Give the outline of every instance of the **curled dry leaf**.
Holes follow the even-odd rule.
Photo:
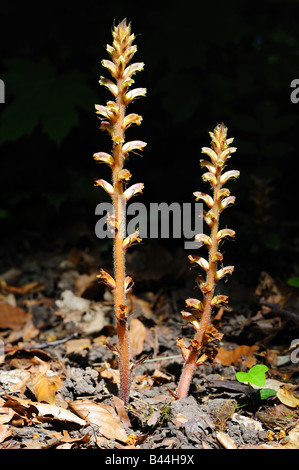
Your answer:
[[[8,437],[12,434],[12,431],[9,425],[1,424],[0,427],[0,443],[1,443]]]
[[[280,387],[277,392],[277,396],[279,399],[283,404],[292,408],[295,408],[299,406],[299,396],[294,394],[286,389],[282,387]]]
[[[131,427],[131,423],[128,415],[125,408],[124,403],[119,397],[115,396],[113,396],[113,401],[118,415],[121,421],[124,426]]]
[[[236,367],[241,360],[244,355],[245,359],[243,361],[246,366],[250,368],[256,363],[256,359],[253,356],[254,352],[260,348],[256,345],[250,346],[244,345],[240,345],[232,350],[228,350],[222,347],[220,347],[217,354],[215,358],[215,362],[227,366],[234,364]]]
[[[216,438],[221,445],[226,449],[237,449],[237,446],[235,442],[228,434],[221,431],[220,431],[216,433]]]
[[[0,301],[0,329],[6,329],[8,328],[14,330],[18,330],[22,329],[30,317],[24,310],[16,306],[14,306],[7,302]]]
[[[6,396],[7,400],[4,407],[13,409],[17,413],[21,416],[25,417],[34,418],[38,421],[45,421],[54,419],[58,419],[60,421],[72,422],[84,426],[86,423],[86,421],[73,413],[71,411],[54,405],[34,402],[28,399],[22,399],[14,397]]]
[[[101,434],[108,439],[116,439],[126,443],[127,436],[125,431],[113,416],[112,413],[100,404],[88,399],[83,400],[76,400],[70,403],[70,406],[73,411],[77,413],[80,417],[85,419],[89,423],[98,427]]]
[[[36,398],[39,402],[45,402],[49,404],[55,404],[55,395],[61,384],[61,380],[59,376],[53,376],[51,377],[43,377],[36,385],[34,391]]]

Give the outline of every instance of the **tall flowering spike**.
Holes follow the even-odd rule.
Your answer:
[[[210,326],[211,315],[213,307],[227,302],[228,297],[221,294],[214,296],[215,285],[218,280],[233,272],[235,266],[222,266],[223,257],[219,250],[219,246],[226,237],[234,238],[235,234],[234,230],[226,228],[219,230],[219,220],[221,212],[235,202],[235,197],[230,195],[230,191],[222,186],[229,180],[239,176],[239,170],[230,170],[222,173],[231,154],[237,149],[230,146],[234,139],[227,139],[227,129],[223,124],[219,124],[210,135],[212,139],[211,148],[203,147],[202,151],[210,160],[201,160],[201,167],[209,170],[202,175],[203,181],[209,183],[213,192],[212,196],[201,192],[194,192],[195,200],[203,200],[209,209],[205,214],[204,219],[210,229],[210,235],[199,234],[194,238],[199,242],[203,242],[209,253],[208,260],[200,256],[189,255],[190,262],[196,264],[201,270],[201,274],[196,278],[202,293],[203,300],[187,299],[186,306],[189,311],[181,312],[184,319],[193,325],[195,331],[195,335],[188,348],[180,338],[177,343],[181,350],[184,361],[184,365],[178,388],[177,397],[181,398],[187,396],[195,367],[203,362],[204,354],[199,358],[202,347],[214,338],[218,340],[221,335],[215,329]],[[193,309],[200,305],[196,316]]]
[[[98,277],[100,281],[112,288],[114,293],[114,303],[118,337],[120,380],[120,387],[119,396],[127,405],[130,391],[131,371],[129,360],[128,313],[126,306],[126,294],[133,285],[133,280],[125,273],[125,252],[134,243],[142,241],[137,232],[126,237],[124,225],[126,204],[129,199],[136,194],[142,192],[143,183],[134,184],[125,190],[124,186],[133,175],[123,166],[129,153],[137,150],[142,151],[146,143],[139,140],[125,142],[125,131],[134,124],[140,126],[143,117],[135,113],[126,114],[126,107],[136,98],[145,96],[146,88],[138,88],[130,89],[134,82],[133,75],[144,69],[144,64],[140,62],[129,64],[137,50],[137,46],[133,44],[135,37],[131,32],[131,27],[125,19],[112,29],[113,43],[106,48],[111,59],[102,59],[102,65],[111,76],[110,78],[101,75],[99,83],[112,93],[112,99],[107,101],[106,105],[95,105],[96,113],[101,121],[100,129],[108,132],[112,140],[112,149],[111,154],[104,152],[98,152],[94,154],[94,159],[99,162],[108,164],[112,171],[112,184],[102,179],[96,179],[95,185],[100,186],[111,196],[114,208],[114,213],[109,220],[112,225],[112,216],[115,235],[113,244],[114,252],[114,279],[103,270]]]

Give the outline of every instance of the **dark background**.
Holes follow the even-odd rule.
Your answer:
[[[0,175],[1,271],[17,263],[25,253],[43,248],[54,250],[62,241],[68,246],[86,247],[92,242],[105,257],[112,259],[108,244],[93,237],[97,218],[94,213],[96,205],[107,198],[103,190],[93,186],[94,179],[102,177],[109,180],[109,172],[105,165],[97,165],[92,158],[94,152],[111,150],[110,138],[99,130],[99,123],[94,111],[94,104],[104,104],[110,97],[109,92],[98,84],[99,77],[107,73],[101,66],[101,60],[109,57],[104,47],[111,42],[111,26],[126,17],[131,22],[138,49],[134,59],[145,62],[145,70],[135,76],[137,86],[147,87],[147,99],[135,100],[129,111],[141,113],[144,120],[141,127],[132,127],[127,134],[127,140],[138,139],[149,142],[141,157],[131,156],[128,167],[132,173],[132,182],[145,182],[144,194],[138,197],[138,202],[193,202],[193,190],[210,192],[207,184],[202,182],[200,165],[201,147],[210,145],[209,132],[220,122],[224,122],[238,150],[229,161],[229,169],[240,169],[241,177],[229,185],[238,203],[224,213],[221,224],[237,231],[236,241],[225,246],[228,254],[245,279],[255,282],[261,271],[267,271],[284,281],[299,275],[298,196],[298,143],[299,105],[291,102],[291,81],[299,77],[299,45],[298,30],[299,2],[294,0],[188,2],[110,2],[86,0],[82,2],[51,2],[38,4],[12,1],[1,7],[1,44],[0,77],[5,83],[6,103],[0,105]],[[161,240],[170,250],[177,246],[183,247],[183,239]]]

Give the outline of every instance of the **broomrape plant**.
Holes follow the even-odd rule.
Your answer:
[[[209,255],[208,260],[200,256],[189,255],[190,262],[198,265],[206,273],[205,277],[199,276],[197,280],[203,296],[203,301],[191,298],[186,300],[187,311],[181,312],[184,319],[192,325],[195,331],[195,335],[188,347],[182,338],[178,338],[177,342],[181,350],[184,361],[184,365],[178,387],[177,398],[187,397],[192,377],[196,366],[203,363],[207,358],[206,354],[199,355],[204,345],[215,339],[219,339],[223,336],[210,324],[212,309],[216,305],[228,302],[228,296],[222,295],[214,295],[215,283],[228,274],[232,274],[234,266],[217,267],[222,264],[223,256],[219,250],[219,246],[224,237],[235,237],[235,231],[227,228],[219,230],[219,219],[222,211],[235,202],[235,197],[230,195],[229,189],[222,186],[229,180],[239,176],[239,170],[230,170],[223,173],[227,160],[236,149],[230,146],[234,139],[227,139],[227,128],[221,123],[210,134],[212,140],[211,144],[212,148],[203,147],[201,152],[208,156],[211,160],[200,160],[201,167],[209,170],[203,174],[202,179],[210,184],[213,191],[213,196],[200,192],[194,192],[196,200],[203,200],[209,209],[204,215],[204,219],[210,230],[210,236],[202,233],[195,236],[196,241],[203,243],[208,249]]]
[[[135,195],[142,192],[144,185],[139,183],[126,187],[132,175],[124,166],[130,152],[142,151],[146,145],[144,141],[137,140],[125,142],[125,132],[132,124],[141,125],[142,117],[135,113],[126,114],[127,107],[135,98],[145,96],[146,88],[129,89],[134,82],[132,76],[137,72],[143,70],[144,64],[140,62],[129,64],[137,49],[133,43],[135,37],[125,19],[112,29],[113,44],[106,46],[112,60],[102,60],[102,64],[110,73],[112,80],[101,76],[100,84],[106,87],[113,96],[113,100],[107,102],[106,106],[96,105],[96,112],[101,120],[100,129],[108,132],[112,140],[112,153],[100,152],[94,154],[94,160],[108,165],[112,172],[112,184],[102,179],[95,180],[95,185],[102,187],[112,198],[114,213],[107,216],[107,225],[113,231],[114,277],[102,269],[97,278],[112,289],[114,293],[114,306],[117,328],[118,348],[113,351],[118,355],[120,376],[119,396],[126,405],[129,398],[132,366],[130,366],[128,323],[129,312],[126,303],[126,295],[133,285],[131,276],[126,276],[125,261],[126,250],[133,244],[141,241],[138,229],[132,234],[125,236],[125,222],[126,204]],[[178,387],[177,398],[187,397],[195,368],[209,357],[203,352],[203,348],[209,341],[223,337],[210,323],[213,307],[227,302],[228,297],[224,295],[214,295],[215,286],[218,281],[235,270],[233,266],[222,267],[223,257],[219,250],[219,245],[225,237],[234,237],[236,232],[227,228],[219,230],[219,220],[221,212],[235,202],[235,197],[230,195],[229,189],[224,186],[227,181],[239,177],[239,171],[231,170],[223,172],[227,161],[236,148],[230,146],[234,138],[227,139],[227,128],[221,123],[210,134],[212,139],[211,148],[203,147],[202,151],[211,160],[200,160],[201,167],[208,170],[202,176],[204,181],[209,183],[213,191],[213,196],[200,192],[194,192],[196,200],[204,201],[210,210],[204,212],[204,219],[210,230],[210,235],[201,233],[195,236],[195,240],[206,245],[209,253],[208,260],[200,256],[189,255],[190,262],[196,264],[205,271],[205,276],[198,276],[197,280],[203,296],[203,301],[191,298],[186,300],[186,311],[181,312],[184,319],[194,326],[195,334],[188,347],[181,337],[177,341],[182,353],[184,364]]]
[[[144,64],[140,62],[128,65],[137,50],[137,46],[132,44],[136,37],[131,32],[131,28],[125,19],[112,30],[113,44],[106,46],[112,60],[102,60],[102,66],[106,68],[112,77],[112,80],[101,76],[100,84],[106,87],[113,96],[113,100],[107,102],[106,106],[96,105],[96,113],[100,116],[101,122],[100,129],[108,132],[112,140],[112,153],[99,152],[94,154],[94,160],[105,163],[112,169],[112,184],[102,179],[96,180],[95,185],[100,186],[111,196],[114,210],[114,214],[109,214],[107,222],[114,234],[113,242],[114,260],[114,278],[102,269],[97,277],[114,291],[114,306],[116,319],[118,339],[118,349],[117,353],[119,361],[120,379],[120,389],[119,396],[127,405],[130,391],[131,373],[129,349],[128,324],[128,309],[126,305],[126,294],[133,285],[132,277],[126,276],[125,267],[125,252],[132,244],[141,242],[138,230],[125,238],[125,210],[127,202],[136,194],[142,192],[144,185],[140,183],[134,184],[126,189],[124,187],[132,175],[124,166],[130,153],[137,150],[142,151],[146,143],[139,140],[125,142],[125,132],[132,124],[141,125],[142,117],[136,113],[126,114],[127,106],[136,98],[145,96],[146,88],[134,88],[129,90],[134,81],[132,77],[135,73],[143,70]]]

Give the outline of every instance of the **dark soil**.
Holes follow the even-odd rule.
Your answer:
[[[12,409],[11,418],[0,422],[1,449],[89,448],[118,449],[130,448],[147,449],[214,449],[235,448],[242,449],[283,447],[292,442],[290,432],[298,426],[298,408],[281,403],[276,395],[261,401],[255,392],[250,396],[248,385],[237,382],[236,371],[247,371],[251,364],[260,363],[268,365],[267,377],[291,388],[295,396],[299,381],[299,366],[290,360],[290,343],[298,334],[299,312],[297,296],[280,290],[279,283],[272,279],[266,293],[265,272],[256,286],[240,282],[241,274],[223,286],[230,296],[229,308],[215,311],[213,325],[224,335],[221,341],[209,345],[210,359],[196,370],[188,397],[178,400],[174,399],[183,362],[176,341],[178,337],[192,338],[192,328],[183,321],[180,313],[188,296],[200,298],[200,291],[194,287],[194,272],[190,271],[185,252],[179,249],[169,250],[162,246],[150,244],[129,253],[127,269],[136,282],[133,292],[128,298],[132,311],[131,322],[137,318],[141,333],[136,333],[133,349],[135,365],[129,406],[125,409],[129,422],[120,416],[119,410],[114,413],[129,438],[127,442],[105,436],[99,427],[89,423],[83,426],[48,416],[38,419],[30,407],[26,411],[10,399],[38,401],[31,381],[19,382],[38,366],[46,364],[52,375],[60,377],[59,389],[55,392],[55,405],[67,410],[73,401],[86,399],[115,408],[114,398],[118,393],[118,365],[112,346],[117,344],[113,313],[113,302],[110,292],[97,282],[95,276],[105,262],[96,249],[74,248],[61,246],[57,243],[56,249],[30,250],[13,260],[8,246],[0,274],[1,284],[1,302],[10,302],[30,316],[21,324],[11,324],[0,309],[1,337],[5,344],[6,354],[0,370],[0,388],[3,410]],[[230,351],[241,345],[256,346],[251,356],[243,354],[231,364],[223,363],[221,356],[215,359],[220,347]],[[270,308],[261,305],[261,299],[277,306]],[[283,419],[278,413],[279,407],[285,407]],[[69,440],[64,439],[67,431]],[[21,387],[13,387],[18,382]]]

